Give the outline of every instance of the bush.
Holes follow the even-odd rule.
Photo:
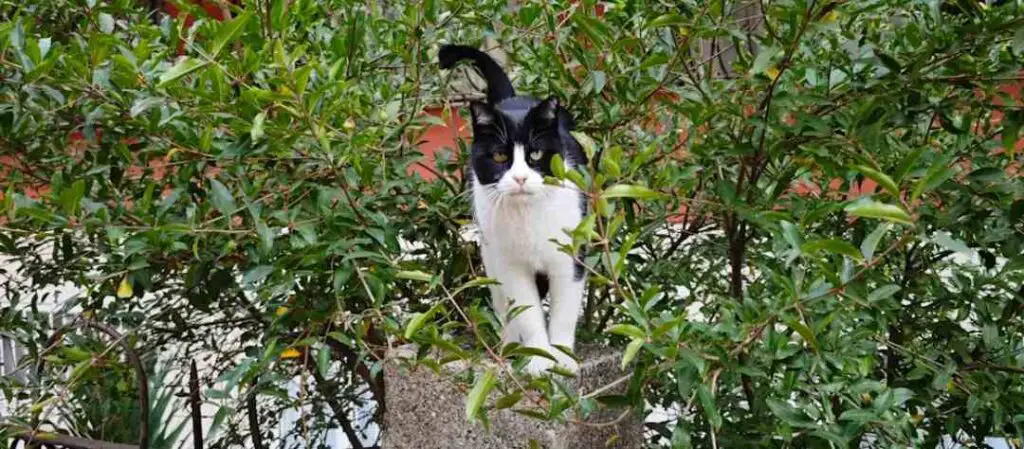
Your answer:
[[[1024,54],[1024,12],[1018,0],[993,7],[970,1],[608,2],[531,3],[483,2],[257,2],[228,8],[228,21],[211,20],[198,6],[178,5],[198,18],[193,25],[163,15],[154,23],[141,3],[37,1],[0,4],[0,133],[4,167],[0,243],[15,272],[5,276],[0,328],[38,356],[72,370],[74,361],[43,346],[51,329],[40,310],[60,308],[121,328],[147,358],[184,368],[191,357],[204,360],[205,400],[219,408],[207,437],[210,447],[250,446],[246,401],[255,394],[264,439],[278,440],[279,410],[297,406],[308,413],[309,433],[340,425],[351,439],[366,430],[350,418],[365,399],[381,400],[380,361],[389,346],[412,341],[452,359],[521,358],[515,351],[500,353],[475,245],[461,236],[470,218],[463,176],[465,142],[434,166],[438,181],[409,175],[423,133],[452,115],[450,81],[462,75],[436,68],[436,48],[446,42],[476,44],[487,34],[504,45],[520,92],[557,94],[578,118],[580,137],[601,163],[567,175],[588,193],[594,216],[573,232],[574,248],[587,248],[588,297],[579,338],[623,348],[634,375],[628,394],[604,402],[668,415],[649,422],[650,447],[934,447],[942,434],[953,434],[980,448],[982,437],[1024,435],[1024,182],[1020,181],[1021,61]],[[71,376],[45,376],[28,385],[4,378],[4,393],[21,399],[17,420],[57,408],[78,379],[101,384],[112,372],[133,383],[132,372],[86,363]],[[549,386],[559,378],[533,383],[547,394],[518,406],[553,420],[596,403]],[[288,396],[283,382],[297,377],[310,384],[297,399]],[[46,288],[76,285],[82,294],[61,301]],[[441,120],[423,110],[444,105]],[[516,385],[497,385],[516,399]],[[93,342],[75,346],[99,355]]]

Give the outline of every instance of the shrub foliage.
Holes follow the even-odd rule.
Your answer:
[[[562,175],[586,190],[594,214],[574,231],[570,253],[583,248],[590,286],[579,338],[622,348],[630,389],[623,396],[589,397],[559,388],[563,379],[495,383],[494,371],[466,380],[470,418],[488,417],[480,394],[499,389],[504,404],[541,419],[560,419],[601,406],[662,410],[649,422],[649,447],[932,447],[946,433],[980,446],[982,436],[1020,437],[1024,431],[1024,201],[1019,134],[1024,119],[1019,92],[1024,45],[1024,6],[1019,2],[863,0],[696,1],[542,2],[375,2],[274,0],[222,5],[229,17],[220,22],[187,1],[176,6],[198,19],[193,23],[148,11],[142,2],[0,1],[0,146],[3,162],[0,245],[7,264],[0,303],[0,331],[28,349],[27,366],[45,358],[39,377],[0,379],[5,395],[19,405],[2,424],[70,422],[77,434],[131,442],[138,430],[87,419],[112,413],[130,417],[138,384],[113,343],[89,334],[64,340],[61,351],[46,345],[53,328],[42,312],[54,309],[120,328],[149,365],[185,372],[191,358],[202,362],[203,400],[217,409],[207,440],[209,447],[250,447],[253,429],[267,441],[285,438],[275,425],[285,408],[300,407],[306,424],[288,432],[303,436],[340,426],[353,441],[381,416],[354,419],[364,401],[384,401],[380,371],[388,346],[420,343],[425,365],[488,359],[511,371],[522,362],[523,349],[499,347],[476,245],[463,235],[470,218],[464,176],[466,142],[437,156],[435,181],[409,174],[425,131],[465,112],[451,102],[460,71],[440,72],[434,58],[441,42],[480,44],[486,35],[501,43],[521,92],[558,95],[577,117],[581,139],[600,163]],[[81,293],[59,302],[52,288],[74,284]],[[182,376],[167,376],[162,387],[185,388]],[[284,381],[299,378],[299,395],[289,394]]]

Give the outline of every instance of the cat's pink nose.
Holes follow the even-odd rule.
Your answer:
[[[520,186],[523,187],[527,179],[526,176],[513,176],[513,180]]]

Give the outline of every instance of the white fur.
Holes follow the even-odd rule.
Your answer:
[[[481,235],[482,258],[488,275],[501,283],[491,288],[493,305],[503,323],[510,308],[525,304],[529,308],[504,325],[503,340],[543,349],[558,359],[558,364],[572,371],[577,369],[576,361],[551,345],[558,345],[573,348],[576,326],[584,291],[584,280],[574,280],[574,259],[561,251],[551,239],[564,244],[570,241],[564,230],[575,228],[582,218],[579,202],[579,192],[569,184],[562,186],[544,185],[542,176],[528,167],[523,146],[515,145],[512,165],[499,181],[489,186],[482,185],[473,177],[473,199],[474,211]],[[535,282],[535,273],[546,273],[550,282],[550,320],[547,326]],[[536,375],[545,371],[554,364],[546,358],[534,357],[526,368],[529,373]]]

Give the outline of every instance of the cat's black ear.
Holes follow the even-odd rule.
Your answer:
[[[537,106],[539,117],[543,120],[553,121],[556,120],[560,104],[558,98],[554,96],[551,96],[544,100]]]
[[[554,96],[552,96],[542,101],[532,108],[529,114],[535,126],[539,126],[543,127],[555,125],[557,122],[560,105],[558,98]]]
[[[490,126],[495,123],[497,116],[496,112],[490,104],[478,101],[474,101],[470,103],[470,109],[472,120],[474,127],[485,126]]]

